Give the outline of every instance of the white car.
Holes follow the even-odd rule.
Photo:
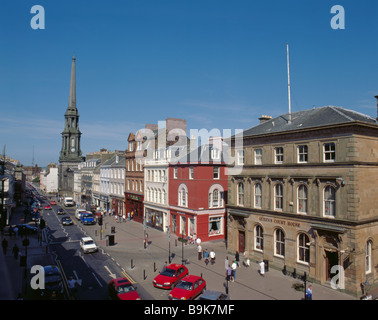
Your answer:
[[[82,237],[80,241],[80,246],[84,253],[95,252],[99,249],[98,248],[94,241],[91,237]]]
[[[81,213],[86,211],[85,209],[81,208],[80,209],[76,209],[75,216],[77,220],[80,220],[81,216]]]

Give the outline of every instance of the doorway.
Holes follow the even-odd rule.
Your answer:
[[[332,277],[331,270],[333,266],[338,265],[339,265],[338,252],[336,251],[331,251],[325,250],[325,259],[326,277],[326,281],[330,281]]]
[[[245,251],[245,232],[243,231],[239,231],[239,253],[244,253]]]

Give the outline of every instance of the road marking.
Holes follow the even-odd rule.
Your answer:
[[[73,272],[75,276],[77,282],[81,287],[82,283],[82,279],[79,279],[79,278],[75,270],[73,270]]]
[[[94,273],[92,271],[92,274],[97,281],[102,288],[103,286]]]
[[[136,282],[130,277],[132,276],[130,276],[124,271],[122,271],[122,274],[131,282],[129,283],[135,284]]]
[[[111,278],[112,277],[114,280],[116,278],[116,274],[112,273],[108,267],[106,266],[103,267],[108,271],[108,272]]]

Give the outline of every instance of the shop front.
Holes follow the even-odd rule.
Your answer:
[[[160,209],[152,207],[145,206],[145,221],[146,225],[165,232],[166,230],[165,226],[166,226],[170,225],[167,223],[168,215],[168,211],[163,211]]]
[[[126,210],[127,214],[130,213],[130,214],[134,220],[138,222],[143,223],[143,219],[144,207],[143,203],[144,199],[144,196],[142,195],[133,194],[129,193],[125,193],[126,205]]]

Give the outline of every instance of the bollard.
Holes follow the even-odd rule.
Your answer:
[[[146,278],[145,273],[145,268],[143,271],[143,280],[147,279]]]
[[[133,269],[134,268],[133,263],[133,259],[131,259],[131,269]]]
[[[156,263],[154,261],[154,272],[156,272]]]

